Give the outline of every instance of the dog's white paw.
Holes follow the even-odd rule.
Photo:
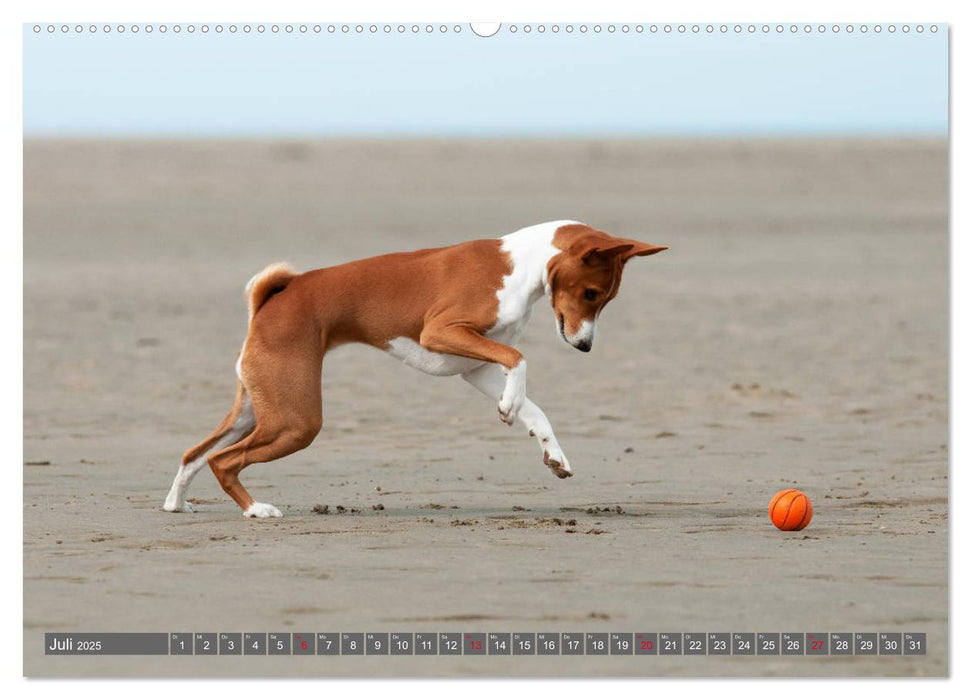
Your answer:
[[[498,406],[499,417],[502,422],[512,427],[516,422],[522,404],[521,403],[517,406],[515,402],[510,402],[506,403],[500,402]]]
[[[184,500],[180,503],[174,499],[167,499],[163,506],[163,510],[169,512],[175,512],[192,513],[196,511],[191,504]]]
[[[267,518],[278,518],[282,517],[282,512],[271,504],[255,502],[248,508],[244,512],[244,517]]]
[[[544,462],[556,476],[562,479],[572,477],[573,473],[568,460],[562,452],[558,450],[544,450]]]

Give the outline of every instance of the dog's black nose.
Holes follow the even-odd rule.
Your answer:
[[[592,349],[592,344],[588,341],[585,340],[578,342],[575,346],[577,349],[583,352],[588,352]]]

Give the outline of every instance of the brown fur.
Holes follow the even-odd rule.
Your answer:
[[[195,460],[209,450],[220,439],[229,432],[241,412],[247,392],[241,381],[237,381],[236,394],[232,408],[219,426],[202,442],[185,452],[180,463],[185,465]]]
[[[310,445],[322,426],[321,383],[322,360],[329,349],[345,343],[362,342],[384,350],[394,338],[408,337],[430,351],[461,356],[514,368],[523,360],[518,350],[484,337],[497,321],[499,301],[496,293],[513,269],[500,240],[475,240],[447,247],[384,255],[299,274],[282,262],[267,267],[246,286],[250,323],[239,364],[241,376],[232,410],[208,438],[184,454],[183,465],[201,456],[232,429],[249,399],[252,403],[256,426],[237,442],[209,455],[208,462],[223,488],[245,512],[254,502],[237,477],[246,465],[278,459]],[[554,245],[564,251],[548,264],[555,310],[576,325],[616,295],[623,263],[633,255],[649,255],[665,248],[612,237],[586,226],[564,226],[555,234]],[[595,304],[583,301],[584,290],[594,286],[604,294]],[[552,469],[559,468],[545,456]],[[570,475],[560,468],[557,475]]]
[[[245,511],[254,501],[239,482],[238,474],[246,465],[280,458],[309,445],[322,427],[321,370],[324,353],[341,343],[362,342],[384,350],[393,338],[407,336],[430,350],[515,366],[522,357],[517,351],[482,336],[495,323],[498,311],[497,292],[512,267],[498,240],[478,240],[442,248],[384,255],[299,274],[283,264],[271,265],[255,278],[247,291],[251,320],[240,363],[242,378],[232,410],[212,435],[184,455],[183,464],[204,453],[233,426],[248,392],[256,419],[256,428],[237,443],[209,455],[209,464],[223,488]]]
[[[298,273],[288,263],[274,263],[266,267],[251,280],[246,289],[249,319],[252,320],[255,314],[263,305],[269,297],[278,292],[283,290]]]
[[[584,321],[595,319],[603,308],[618,292],[625,263],[633,257],[650,255],[666,250],[666,246],[657,246],[630,239],[616,237],[583,224],[571,224],[558,228],[552,244],[564,252],[551,258],[547,268],[551,293],[551,303],[566,335],[575,335]],[[594,290],[598,295],[593,301],[584,297],[587,290]]]

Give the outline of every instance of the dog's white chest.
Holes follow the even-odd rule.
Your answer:
[[[501,314],[496,326],[485,334],[489,339],[508,345],[514,346],[519,342],[531,317],[532,308],[529,304],[524,304],[515,311],[519,315],[513,316],[507,312],[505,320]]]
[[[464,373],[484,363],[480,361],[453,355],[432,352],[426,349],[412,339],[405,337],[400,337],[390,340],[386,352],[409,366],[431,375],[438,376],[450,376]]]

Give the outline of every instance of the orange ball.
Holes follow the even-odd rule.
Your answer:
[[[778,492],[772,499],[769,505],[768,512],[771,519],[775,526],[781,530],[788,531],[798,531],[807,526],[812,519],[813,511],[812,505],[808,497],[801,490],[790,488]]]

